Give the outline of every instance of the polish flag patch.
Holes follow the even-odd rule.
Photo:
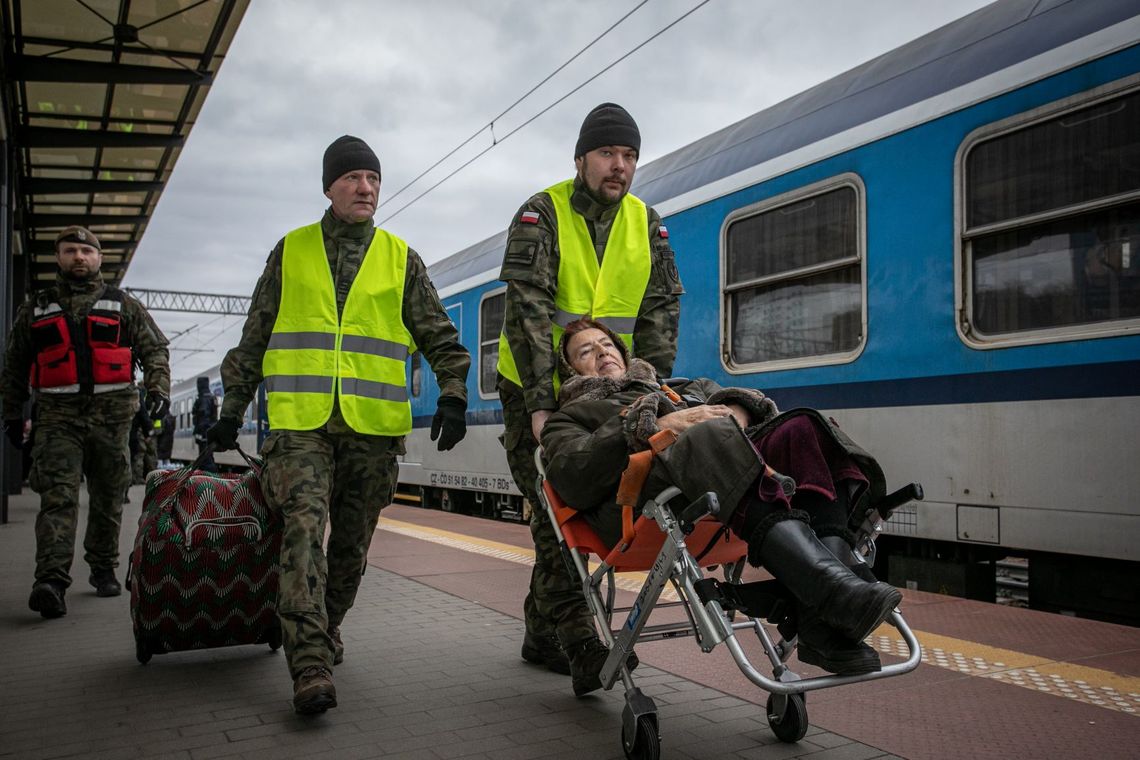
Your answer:
[[[537,224],[540,218],[539,213],[531,211],[526,211],[521,214],[519,219],[520,223],[529,224]]]
[[[668,239],[669,235],[668,231],[665,225],[661,225],[659,228],[659,236],[664,239]]]

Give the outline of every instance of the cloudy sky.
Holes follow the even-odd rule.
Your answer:
[[[251,3],[134,258],[124,284],[134,287],[249,295],[270,251],[286,231],[318,219],[327,205],[320,183],[322,150],[345,132],[365,139],[379,155],[383,170],[378,223],[405,239],[430,264],[504,229],[518,206],[532,193],[572,174],[573,147],[582,118],[596,104],[612,100],[628,108],[642,132],[642,165],[988,4],[988,0],[796,0],[561,0],[555,3],[514,0],[277,0]],[[154,315],[172,342],[173,378],[188,378],[218,363],[239,338],[243,318],[158,312]],[[487,128],[439,167],[397,195],[402,188],[489,122],[631,10],[628,18],[494,124],[495,148],[404,210],[399,209],[494,142]],[[505,140],[506,135],[682,16],[682,20]]]

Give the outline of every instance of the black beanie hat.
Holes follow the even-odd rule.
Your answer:
[[[328,190],[332,183],[347,172],[355,170],[371,170],[380,175],[381,170],[380,163],[376,155],[362,139],[348,135],[343,135],[335,140],[327,147],[323,157],[323,169],[322,178],[324,190]]]
[[[606,102],[592,109],[583,122],[575,149],[574,158],[582,156],[586,153],[599,147],[609,145],[629,146],[640,153],[640,134],[636,123],[626,110],[617,104]]]

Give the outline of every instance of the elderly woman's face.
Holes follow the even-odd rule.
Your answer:
[[[618,378],[626,372],[626,366],[621,353],[606,333],[596,328],[588,328],[572,335],[567,344],[568,361],[578,374],[585,376]]]

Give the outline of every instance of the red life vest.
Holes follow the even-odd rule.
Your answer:
[[[84,319],[78,322],[70,318],[58,303],[42,295],[33,308],[33,320],[31,324],[31,338],[36,354],[30,370],[30,386],[44,393],[101,393],[129,387],[133,380],[132,353],[122,318],[123,293],[116,288],[108,286]]]

